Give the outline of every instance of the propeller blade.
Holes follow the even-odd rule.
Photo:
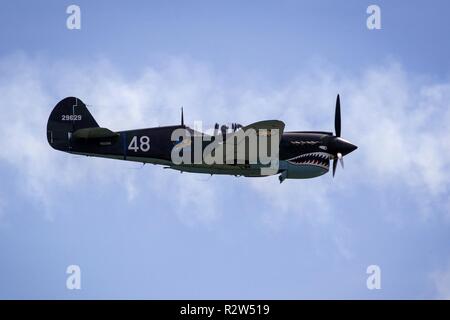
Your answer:
[[[335,114],[335,133],[337,137],[340,137],[341,135],[341,121],[340,102],[340,98],[339,93],[337,96]]]
[[[181,126],[184,126],[184,120],[183,107],[181,107]]]
[[[344,164],[343,157],[341,153],[337,153],[337,156],[341,165],[341,166],[344,170]]]
[[[337,159],[333,159],[333,176],[334,178],[337,166]]]

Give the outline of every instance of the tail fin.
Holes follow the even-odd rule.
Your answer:
[[[59,102],[54,108],[49,117],[47,125],[47,138],[50,145],[54,148],[60,150],[66,150],[70,149],[70,140],[73,133],[79,129],[90,128],[98,128],[99,126],[85,105],[80,99],[73,97],[67,97]]]

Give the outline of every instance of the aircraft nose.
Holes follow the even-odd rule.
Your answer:
[[[357,146],[339,137],[336,137],[332,142],[330,148],[331,146],[331,151],[333,151],[337,153],[342,153],[340,154],[344,155],[348,154],[357,149]]]
[[[342,139],[342,141],[340,141],[338,149],[340,149],[342,154],[345,155],[350,153],[358,148],[357,146],[347,141]]]

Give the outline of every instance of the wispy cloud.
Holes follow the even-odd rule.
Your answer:
[[[204,65],[175,59],[160,68],[145,68],[139,76],[126,76],[107,61],[98,61],[82,67],[62,62],[48,62],[22,55],[0,59],[0,93],[3,103],[2,111],[5,121],[0,128],[0,135],[10,138],[0,140],[0,157],[3,169],[12,168],[19,173],[17,182],[31,198],[44,204],[50,213],[54,197],[48,191],[58,189],[73,190],[76,186],[87,182],[103,184],[114,182],[126,192],[129,201],[134,201],[148,183],[135,174],[121,172],[113,160],[84,161],[55,152],[46,143],[45,126],[52,107],[64,96],[75,95],[83,99],[101,125],[115,130],[177,123],[179,119],[179,107],[184,106],[187,113],[187,121],[202,120],[206,122],[235,121],[246,123],[263,119],[276,118],[286,121],[286,130],[333,130],[334,99],[338,91],[342,96],[343,136],[358,145],[359,149],[346,160],[347,170],[332,181],[328,176],[309,181],[287,181],[280,186],[276,178],[253,179],[249,184],[249,195],[260,197],[265,205],[275,210],[261,213],[261,222],[276,229],[284,227],[294,216],[312,223],[332,225],[335,221],[330,211],[334,200],[330,195],[337,190],[345,191],[363,186],[380,190],[386,187],[399,191],[406,189],[414,191],[417,196],[414,201],[432,203],[448,195],[450,176],[450,143],[447,138],[450,133],[450,83],[436,83],[405,72],[399,64],[391,63],[355,74],[347,74],[324,68],[307,70],[287,84],[270,88],[251,85],[245,87],[225,81]],[[183,222],[210,224],[220,220],[221,212],[218,199],[224,196],[222,185],[217,182],[200,183],[190,175],[184,175],[170,181],[163,169],[149,172],[152,180],[168,189],[156,188],[154,192],[162,194],[176,188],[179,217]],[[185,207],[199,209],[188,214]],[[233,187],[228,179],[226,187]]]
[[[450,266],[448,266],[447,269],[438,271],[433,273],[431,276],[432,282],[433,280],[435,290],[436,292],[436,297],[434,298],[449,300],[450,298]]]

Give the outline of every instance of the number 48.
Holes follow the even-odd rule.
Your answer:
[[[148,136],[141,136],[139,140],[139,146],[138,143],[138,137],[136,136],[134,136],[131,141],[128,147],[128,150],[132,150],[132,151],[136,152],[139,150],[145,152],[149,151],[150,147],[150,140]]]

